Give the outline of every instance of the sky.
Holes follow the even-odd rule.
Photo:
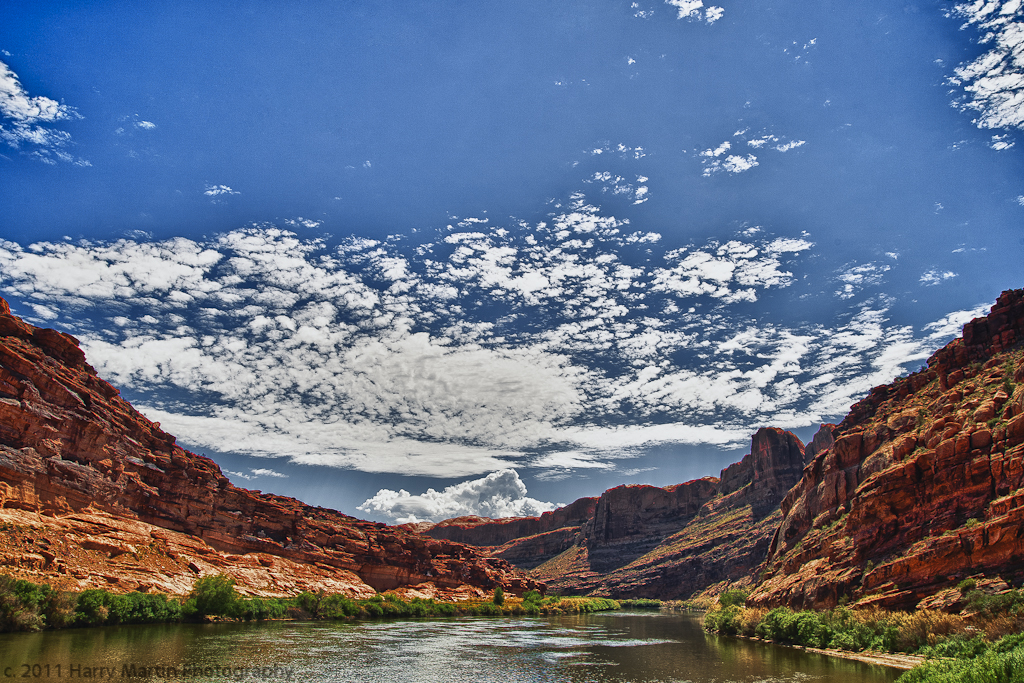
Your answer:
[[[63,2],[6,2],[0,36],[0,292],[23,319],[76,335],[98,372],[188,449],[213,457],[235,483],[386,522],[435,520],[461,515],[532,515],[626,482],[666,485],[717,473],[749,450],[750,436],[763,425],[792,429],[806,442],[822,422],[838,422],[870,388],[916,370],[1004,291],[1024,285],[1024,11],[1021,0],[966,3],[637,0],[482,2]]]

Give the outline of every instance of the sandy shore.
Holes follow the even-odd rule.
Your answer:
[[[784,644],[759,638],[736,635],[732,637],[801,650],[833,657],[851,660],[903,670],[909,670],[925,662],[924,656],[901,653],[888,653],[868,651],[856,652],[834,649],[826,649]]]
[[[798,649],[834,657],[858,661],[903,670],[909,670],[923,663],[926,658],[918,655],[871,652],[853,652],[841,650],[800,647]]]

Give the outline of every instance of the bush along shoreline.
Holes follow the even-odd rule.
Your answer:
[[[209,576],[198,579],[189,595],[183,598],[157,593],[112,593],[98,588],[77,592],[56,590],[47,584],[37,584],[0,574],[0,632],[31,631],[92,626],[213,621],[320,620],[484,616],[533,616],[581,613],[620,609],[619,602],[605,598],[542,596],[536,591],[529,591],[520,598],[507,596],[497,587],[493,599],[450,602],[416,598],[405,600],[393,592],[356,600],[340,594],[304,592],[289,598],[245,598],[236,591],[234,579],[224,575]]]
[[[931,610],[908,612],[842,607],[821,611],[794,611],[784,607],[769,609],[745,607],[747,592],[727,591],[720,596],[717,604],[704,615],[703,626],[706,631],[720,635],[750,637],[782,644],[855,652],[869,651],[924,656],[924,663],[904,673],[896,683],[1024,683],[1024,592],[1013,590],[997,595],[987,595],[966,584],[960,588],[967,606],[963,615]]]

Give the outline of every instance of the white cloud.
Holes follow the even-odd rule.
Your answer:
[[[721,168],[731,173],[740,173],[759,165],[756,156],[750,154],[745,157],[735,155],[731,155],[724,160],[721,165]]]
[[[865,372],[877,385],[938,342],[931,329],[918,333],[886,323],[884,308],[862,301],[855,320],[787,327],[754,319],[755,308],[733,306],[794,285],[811,244],[807,236],[771,236],[761,228],[740,230],[735,239],[665,251],[657,234],[638,231],[577,195],[541,222],[494,225],[485,219],[464,218],[423,239],[345,240],[338,247],[271,226],[253,226],[201,241],[181,239],[154,241],[144,235],[112,242],[44,242],[25,246],[0,240],[0,289],[34,321],[67,329],[80,338],[91,362],[151,417],[189,446],[322,466],[439,477],[477,476],[512,467],[540,468],[556,478],[576,469],[610,469],[648,443],[701,443],[721,446],[739,444],[760,424],[802,425],[846,411]],[[886,271],[882,264],[854,264],[837,274],[843,285],[866,286]]]
[[[919,280],[922,285],[927,286],[934,286],[940,284],[946,280],[958,277],[958,273],[951,271],[941,271],[937,269],[931,269],[922,274]]]
[[[211,198],[211,201],[215,202],[215,203],[225,196],[236,195],[240,194],[240,192],[234,190],[230,187],[222,184],[209,184],[205,186],[203,194]]]
[[[92,165],[87,161],[73,156],[63,149],[71,143],[71,136],[68,132],[48,127],[57,122],[82,118],[75,109],[44,96],[30,96],[21,84],[16,74],[4,62],[0,62],[0,114],[8,124],[0,126],[0,140],[17,149],[30,148],[24,154],[53,166],[59,161],[81,166]]]
[[[51,123],[56,121],[76,118],[77,114],[73,108],[62,105],[52,99],[42,96],[30,97],[21,85],[16,74],[12,72],[7,64],[0,62],[0,112],[3,116],[21,124]]]
[[[786,152],[793,149],[803,146],[807,142],[802,140],[797,141],[792,141],[782,144],[775,146],[775,149],[780,152]]]
[[[596,172],[589,178],[584,180],[585,183],[595,183],[603,185],[602,192],[614,195],[625,195],[635,201],[631,202],[635,205],[644,203],[650,199],[649,187],[644,185],[649,179],[644,176],[636,176],[635,184],[622,176],[616,175],[609,172]]]
[[[526,487],[515,469],[502,469],[484,477],[449,486],[439,492],[429,487],[424,494],[414,495],[403,489],[398,491],[383,489],[357,508],[364,512],[388,517],[398,523],[426,521],[439,521],[450,518],[469,515],[493,518],[536,516],[554,509],[555,505],[528,497]]]
[[[975,25],[982,35],[978,43],[991,46],[988,50],[974,60],[955,69],[955,75],[949,79],[951,84],[961,88],[964,94],[954,103],[963,110],[975,113],[974,123],[980,128],[1024,128],[1024,24],[1021,0],[977,0],[976,2],[960,4],[954,8],[954,14],[965,19],[964,27]],[[997,149],[1006,147],[999,147],[1000,141],[995,141],[993,146]]]
[[[254,468],[249,470],[249,473],[240,472],[228,470],[224,470],[225,473],[233,477],[249,481],[256,479],[269,477],[272,478],[288,478],[288,475],[276,471],[272,469],[264,468]]]
[[[665,257],[678,262],[674,266],[653,270],[652,290],[671,293],[678,297],[708,296],[728,302],[757,300],[757,289],[787,286],[791,281],[792,273],[781,270],[780,253],[799,252],[810,248],[812,244],[804,240],[783,239],[755,244],[734,240],[721,245],[712,245],[708,248],[669,252]]]
[[[721,171],[736,174],[747,171],[761,163],[754,154],[728,154],[733,148],[733,143],[727,140],[715,148],[709,148],[697,154],[703,166],[702,174],[705,178]],[[802,140],[792,140],[785,142],[777,135],[765,132],[751,133],[750,127],[737,130],[733,135],[736,145],[744,143],[749,147],[760,150],[759,154],[770,151],[784,153],[807,144]]]
[[[724,15],[724,8],[716,6],[709,6],[705,10],[703,0],[665,0],[666,3],[677,8],[677,18],[682,19],[699,20],[703,18],[709,24],[713,23],[719,19]]]
[[[705,13],[705,19],[708,24],[712,24],[723,17],[725,12],[724,8],[717,6],[709,6]]]
[[[158,126],[152,122],[143,120],[135,122],[135,126],[141,129],[146,130],[154,130]]]
[[[630,7],[634,12],[633,17],[645,19],[650,18],[653,14],[653,10],[643,10],[637,2],[633,2]]]
[[[884,276],[892,267],[887,264],[868,263],[859,265],[849,264],[845,265],[839,272],[836,279],[841,284],[841,288],[835,291],[835,295],[842,299],[848,299],[852,298],[866,287],[880,284],[883,280]]]
[[[700,153],[701,156],[711,158],[716,158],[721,156],[731,149],[731,144],[729,141],[725,141],[716,148],[710,148]]]

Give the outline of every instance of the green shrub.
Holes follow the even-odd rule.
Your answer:
[[[974,658],[982,654],[988,649],[988,645],[979,634],[969,638],[963,635],[957,634],[935,645],[923,647],[918,653],[930,658],[946,658],[969,659]]]
[[[231,617],[248,621],[260,621],[270,619],[276,619],[284,617],[287,612],[287,607],[280,601],[275,599],[252,598],[236,600],[233,605]]]
[[[44,599],[42,593],[41,588],[23,580],[18,580],[6,575],[0,575],[0,631],[32,631],[39,630],[45,625],[45,619],[41,613],[40,606]]]
[[[134,592],[122,595],[115,594],[99,589],[90,589],[79,594],[74,612],[74,625],[89,626],[128,624],[159,623],[181,620],[182,615],[182,606],[180,602],[163,594]]]
[[[620,606],[625,609],[652,610],[658,610],[662,608],[663,604],[661,600],[647,599],[631,599],[627,600],[619,600]]]
[[[1014,649],[1008,652],[999,652],[990,650],[973,659],[953,659],[931,660],[905,673],[898,679],[896,683],[1024,683],[1024,650]]]
[[[992,616],[1002,614],[1016,615],[1024,611],[1024,594],[1019,590],[1013,590],[997,595],[990,595],[978,590],[971,590],[966,595],[969,610],[985,616]]]
[[[504,592],[501,586],[499,585],[495,587],[493,595],[493,604],[498,605],[503,605],[505,600],[504,596]]]
[[[199,578],[195,583],[189,597],[189,603],[193,602],[196,616],[228,616],[232,614],[235,603],[239,597],[235,589],[235,580],[227,575],[221,574]]]
[[[719,603],[722,607],[737,606],[743,606],[749,596],[750,592],[742,590],[727,590],[718,597]]]
[[[737,605],[730,605],[717,610],[712,611],[707,613],[704,618],[704,628],[709,631],[716,632],[722,635],[736,635],[740,633],[741,629],[739,618],[741,610]]]
[[[971,578],[968,578],[963,580],[957,585],[957,589],[964,593],[972,590],[976,588],[977,583],[975,579]]]

